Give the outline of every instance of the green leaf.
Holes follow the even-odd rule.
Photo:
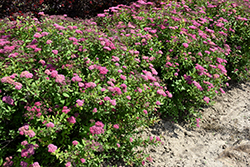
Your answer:
[[[70,96],[68,94],[64,92],[63,95],[63,96],[68,98]]]
[[[63,104],[65,104],[65,100],[60,100],[61,104],[65,105]]]

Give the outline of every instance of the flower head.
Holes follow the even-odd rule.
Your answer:
[[[78,143],[75,139],[72,143],[74,146],[78,144]]]
[[[49,144],[48,147],[48,149],[49,147],[48,152],[54,153],[52,152],[55,152],[57,148],[58,147],[52,144]]]
[[[68,118],[67,119],[68,122],[73,124],[76,123],[75,117],[72,116]]]
[[[58,50],[52,50],[52,53],[56,55],[58,54]]]
[[[78,106],[83,106],[84,100],[77,99],[79,100],[75,101],[77,102]]]
[[[209,103],[209,99],[210,101],[209,97],[206,97],[206,96],[202,99],[207,103]]]
[[[116,129],[119,129],[119,125],[117,124],[116,123],[113,127]]]
[[[56,78],[55,82],[59,83],[63,83],[65,80],[65,76],[61,74],[60,74],[56,76]]]
[[[14,105],[14,100],[10,97],[12,96],[4,96],[2,99],[2,101],[8,103],[10,105]]]
[[[186,49],[189,45],[187,43],[183,43],[183,45]]]
[[[45,125],[49,128],[50,127],[54,127],[54,124],[51,122],[50,122]]]

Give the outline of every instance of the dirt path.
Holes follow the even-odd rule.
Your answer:
[[[200,122],[200,127],[191,128],[187,125],[183,125],[172,123],[169,121],[162,120],[156,125],[151,128],[146,129],[142,137],[163,135],[165,137],[161,140],[165,143],[157,147],[153,146],[149,146],[143,153],[150,154],[153,159],[152,163],[146,163],[145,167],[223,167],[243,167],[250,166],[250,82],[243,82],[245,83],[236,84],[230,87],[226,92],[226,93],[215,98],[216,103],[211,107],[205,108],[201,111],[203,114],[203,118]],[[124,166],[122,163],[111,164]]]

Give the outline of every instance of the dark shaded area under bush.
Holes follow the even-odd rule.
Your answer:
[[[61,0],[7,0],[2,0],[4,1],[0,1],[0,15],[0,19],[7,17],[11,17],[14,21],[17,15],[26,16],[27,11],[28,12],[32,12],[35,16],[35,17],[39,18],[38,12],[42,11],[46,14],[53,15],[60,15],[67,14],[68,16],[73,18],[76,17],[83,19],[88,19],[92,17],[94,17],[99,13],[103,13],[105,9],[109,9],[110,7],[114,7],[120,4],[126,5],[128,6],[132,3],[138,1],[136,0]],[[160,5],[161,0],[152,0],[150,1],[156,3],[157,6],[161,6]]]

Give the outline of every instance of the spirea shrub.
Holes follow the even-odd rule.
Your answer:
[[[249,67],[249,37],[250,32],[247,28],[249,20],[248,14],[244,13],[242,6],[228,1],[214,1],[210,2],[204,1],[171,2],[167,4],[162,2],[162,8],[150,7],[155,3],[139,1],[130,7],[122,5],[110,8],[115,14],[109,17],[107,13],[100,14],[96,21],[103,29],[107,33],[119,36],[121,40],[125,39],[138,50],[140,54],[135,60],[141,63],[141,67],[150,67],[149,61],[160,77],[168,87],[172,98],[167,98],[160,110],[164,117],[171,115],[176,119],[183,116],[198,115],[193,111],[199,106],[204,106],[218,93],[224,93],[223,87],[227,86],[227,82],[232,78],[236,80],[248,78],[249,73],[247,67]],[[247,5],[245,0],[244,6]],[[234,43],[231,39],[235,39]],[[108,24],[111,22],[115,24]]]
[[[39,22],[35,17],[24,18],[20,17],[17,21],[5,21],[1,29],[1,63],[2,69],[1,74],[1,123],[5,125],[1,132],[4,136],[0,140],[15,140],[17,154],[12,155],[14,164],[26,164],[30,165],[36,162],[42,165],[65,163],[80,166],[89,165],[93,166],[98,165],[105,159],[113,157],[120,158],[131,164],[141,164],[145,156],[138,157],[133,148],[139,146],[146,146],[150,144],[158,144],[160,140],[151,141],[150,139],[144,140],[140,138],[134,138],[133,134],[138,133],[137,128],[152,125],[156,120],[153,111],[160,107],[166,97],[163,92],[167,90],[158,83],[157,74],[151,72],[151,69],[138,70],[139,63],[134,59],[139,54],[133,48],[120,42],[114,37],[110,37],[98,30],[96,23],[90,20],[85,22],[69,22],[65,16],[44,16],[43,21]],[[14,118],[20,122],[9,130],[7,126]],[[1,149],[1,157],[6,156],[7,151]],[[18,136],[22,138],[18,140],[14,138]],[[157,93],[160,89],[164,94]],[[25,140],[28,144],[21,144]],[[12,133],[8,134],[11,129]]]
[[[171,116],[176,120],[183,116],[189,120],[193,119],[199,128],[199,114],[196,109],[202,106],[212,104],[212,99],[216,94],[225,93],[223,89],[231,78],[240,79],[248,77],[249,59],[248,46],[243,46],[243,42],[249,41],[249,31],[246,27],[249,23],[249,18],[242,7],[235,5],[228,1],[212,2],[202,1],[162,2],[157,8],[153,2],[138,1],[130,6],[120,5],[106,10],[90,20],[72,19],[65,16],[49,16],[40,11],[41,20],[31,16],[25,18],[21,17],[14,21],[2,20],[0,24],[0,71],[0,115],[1,157],[6,157],[3,165],[40,166],[98,166],[105,160],[112,158],[125,161],[129,165],[139,166],[144,164],[147,156],[135,151],[136,147],[162,143],[159,136],[150,136],[146,141],[137,136],[140,128],[152,125],[158,120],[158,116],[165,117]],[[231,25],[235,21],[238,25]]]

